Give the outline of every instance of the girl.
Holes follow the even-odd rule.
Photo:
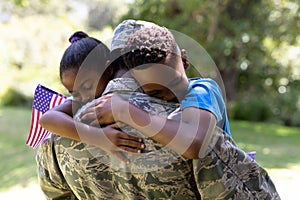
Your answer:
[[[69,40],[71,44],[64,53],[60,65],[60,78],[62,83],[73,97],[64,103],[46,112],[39,121],[42,126],[53,134],[50,139],[43,142],[38,150],[36,159],[38,167],[39,183],[47,199],[124,199],[124,195],[119,193],[114,186],[114,182],[112,178],[112,170],[110,167],[111,153],[127,163],[127,158],[122,154],[122,150],[124,150],[135,153],[139,152],[143,146],[141,138],[132,136],[115,129],[113,125],[109,125],[102,128],[93,127],[74,120],[73,116],[81,105],[96,98],[100,97],[107,84],[114,76],[117,70],[111,67],[106,67],[106,63],[109,59],[110,51],[103,43],[96,39],[88,36],[86,33],[80,31],[74,33]]]
[[[69,39],[71,44],[64,53],[60,65],[60,78],[62,83],[72,96],[72,99],[67,100],[64,104],[58,106],[46,112],[41,118],[39,122],[41,126],[51,132],[61,136],[79,141],[85,142],[89,144],[97,146],[124,159],[118,151],[121,149],[131,152],[138,153],[143,145],[141,142],[141,138],[134,137],[119,131],[115,129],[113,125],[109,125],[101,129],[84,124],[73,120],[73,115],[81,105],[96,98],[100,97],[108,82],[114,77],[116,70],[112,67],[106,67],[107,63],[109,59],[110,51],[103,43],[96,39],[88,36],[86,33],[80,31],[74,33]],[[119,147],[120,149],[115,149],[115,146]],[[85,134],[88,130],[89,134]],[[99,141],[103,141],[100,145]]]

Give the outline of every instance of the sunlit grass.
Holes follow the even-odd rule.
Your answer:
[[[261,123],[254,123],[242,121],[237,122],[232,120],[231,125],[232,133],[233,137],[240,147],[246,151],[257,151],[256,157],[257,161],[263,166],[267,168],[287,168],[287,167],[300,164],[300,158],[299,154],[300,150],[299,144],[300,138],[300,128],[287,127],[275,124]]]
[[[0,111],[0,136],[1,134],[0,147],[1,162],[0,169],[0,177],[1,183],[0,190],[8,189],[8,188],[18,184],[25,185],[34,179],[36,179],[37,169],[35,162],[35,152],[37,151],[31,149],[27,146],[25,144],[29,130],[30,119],[31,113],[31,109],[17,108],[1,108]]]

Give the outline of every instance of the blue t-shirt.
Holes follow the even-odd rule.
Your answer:
[[[188,92],[184,99],[182,100],[181,105],[182,110],[188,107],[194,107],[206,110],[214,114],[217,120],[217,126],[223,129],[227,134],[231,136],[229,124],[226,110],[226,106],[222,94],[218,85],[214,80],[205,78],[190,78],[189,81]]]

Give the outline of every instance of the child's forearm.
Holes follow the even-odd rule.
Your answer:
[[[194,109],[187,109],[183,115],[183,120],[179,121],[171,120],[157,116],[151,115],[143,110],[138,108],[131,104],[128,106],[120,106],[118,111],[117,120],[121,121],[129,125],[143,133],[145,135],[153,139],[175,151],[190,159],[195,159],[199,158],[199,153],[201,149],[203,142],[210,138],[213,130],[215,126],[216,122],[214,115],[207,111],[193,108]]]
[[[143,143],[141,138],[129,135],[120,131],[112,125],[102,128],[98,128],[76,121],[69,115],[63,112],[54,109],[45,113],[42,117],[39,122],[42,127],[55,134],[68,138],[83,142],[92,145],[99,147],[108,152],[115,155],[125,161],[128,161],[118,151],[122,150],[134,153],[139,153],[144,147]]]
[[[80,138],[77,131],[77,127],[84,125],[85,124],[80,125],[80,123],[77,123],[73,118],[66,114],[59,111],[51,110],[50,110],[43,115],[39,121],[40,125],[48,131],[61,136],[79,141],[80,141]]]
[[[73,115],[73,110],[76,106],[75,102],[71,101],[72,100],[67,100],[67,101],[60,105],[55,107],[43,114],[43,115],[39,121],[39,124],[44,128],[49,131],[58,135],[79,141],[80,141],[80,137],[79,137],[76,129],[77,129],[75,122],[72,117]]]

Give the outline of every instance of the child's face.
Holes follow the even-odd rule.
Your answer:
[[[69,92],[73,97],[75,101],[83,103],[85,103],[101,96],[107,84],[107,82],[100,80],[99,80],[102,74],[101,74],[95,70],[89,69],[80,69],[80,73],[79,74],[77,69],[70,69],[62,73],[62,80],[61,78],[62,83]]]
[[[156,64],[152,64],[144,69],[133,69],[131,72],[133,76],[139,83],[146,94],[168,101],[177,102],[182,100],[185,96],[187,91],[188,83],[188,79],[186,75],[184,67],[180,56],[173,56],[169,54],[164,61]]]

